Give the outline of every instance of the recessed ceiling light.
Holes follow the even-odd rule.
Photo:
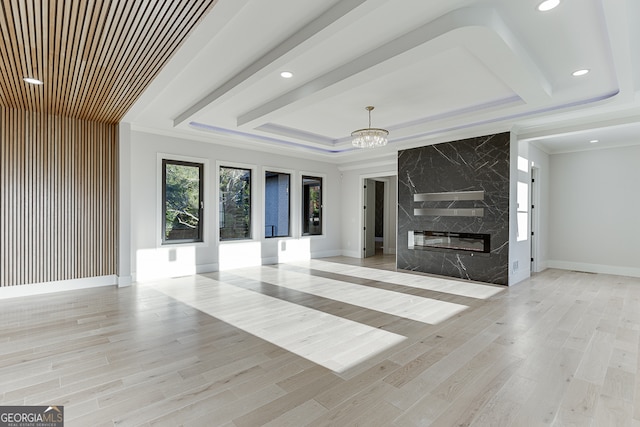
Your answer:
[[[560,2],[560,0],[546,0],[544,1],[538,5],[537,9],[542,12],[551,10],[558,6]]]
[[[589,142],[593,144],[593,143],[597,143],[600,141],[597,139],[593,139],[589,141]]]
[[[582,76],[588,74],[590,70],[588,69],[581,69],[573,72],[572,75],[576,77],[578,76]]]
[[[24,77],[23,80],[28,83],[30,84],[37,85],[42,85],[43,83],[44,82],[40,80],[35,78],[28,77]]]
[[[293,77],[293,73],[288,71],[284,71],[280,73],[281,77],[286,78],[284,79],[288,79],[292,77]]]

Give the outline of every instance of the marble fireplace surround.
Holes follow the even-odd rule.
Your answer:
[[[508,258],[509,232],[509,153],[510,135],[508,132],[425,146],[398,152],[398,213],[397,268],[496,284],[507,285],[509,272]],[[423,244],[425,231],[451,233],[457,238],[458,233],[488,234],[490,245],[488,252],[482,251],[457,250],[453,248],[433,248]]]

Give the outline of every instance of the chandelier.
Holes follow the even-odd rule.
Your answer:
[[[369,117],[369,127],[367,128],[356,130],[351,133],[352,141],[353,146],[360,148],[370,148],[384,146],[388,143],[387,137],[389,133],[387,130],[378,128],[371,128],[371,111],[375,108],[372,106],[368,106],[364,108],[368,111]]]

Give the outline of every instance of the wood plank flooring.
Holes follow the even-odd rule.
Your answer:
[[[640,426],[640,279],[550,269],[510,288],[395,272],[392,257],[376,257],[364,260],[338,257],[300,263],[244,269],[172,279],[120,289],[108,287],[0,301],[0,405],[64,405],[66,426],[391,426]]]

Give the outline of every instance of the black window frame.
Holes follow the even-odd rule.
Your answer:
[[[253,240],[253,202],[252,200],[253,196],[252,191],[253,169],[248,167],[220,165],[218,169],[218,187],[219,195],[218,199],[219,207],[219,216],[218,223],[219,241]],[[239,237],[223,237],[223,227],[221,227],[221,223],[225,220],[225,215],[223,215],[223,192],[221,187],[222,169],[231,169],[244,171],[248,171],[248,186],[249,190],[248,199],[249,204],[248,209],[249,219],[248,217],[247,231],[248,235]]]
[[[265,198],[264,207],[265,211],[264,216],[265,221],[264,228],[265,226],[264,235],[266,239],[291,237],[291,184],[292,180],[291,173],[268,170],[265,170],[264,175],[264,189],[265,193],[264,198]],[[287,234],[275,234],[272,232],[269,236],[267,232],[271,226],[272,231],[274,226],[277,233],[277,223],[275,226],[267,224],[267,212],[268,208],[267,197],[268,193],[267,188],[267,179],[269,178],[269,174],[277,176],[287,176],[288,179],[286,196],[287,196]]]
[[[323,201],[324,197],[323,178],[318,176],[302,175],[301,181],[302,185],[302,195],[301,199],[302,203],[301,228],[301,236],[320,236],[324,234],[323,213]],[[310,191],[311,183],[307,183],[307,181],[317,181],[319,184],[319,195],[316,208],[311,209],[311,196]],[[315,212],[317,207],[317,215],[316,217]],[[317,217],[317,225],[315,225],[316,219]]]
[[[162,207],[161,205],[162,214],[161,241],[162,245],[169,245],[189,243],[200,243],[204,241],[204,163],[172,159],[170,158],[162,158]],[[172,239],[167,237],[167,223],[166,219],[167,197],[167,165],[172,165],[192,167],[198,168],[198,174],[199,178],[198,189],[199,193],[198,198],[199,209],[198,210],[198,220],[197,235],[195,238],[183,239]]]

